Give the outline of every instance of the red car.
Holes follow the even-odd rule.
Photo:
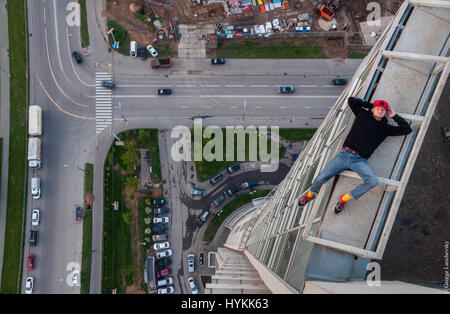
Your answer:
[[[156,278],[158,278],[158,279],[168,275],[170,275],[170,268],[166,268],[161,270],[157,272],[156,273]]]
[[[30,254],[29,256],[28,254],[27,261],[27,270],[30,271],[34,270],[34,254]]]

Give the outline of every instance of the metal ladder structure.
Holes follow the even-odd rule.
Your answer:
[[[232,229],[225,246],[244,253],[259,264],[258,269],[264,269],[278,280],[284,281],[291,291],[302,291],[306,279],[333,281],[362,280],[366,272],[365,268],[371,259],[382,259],[404,192],[441,94],[449,75],[450,35],[450,1],[418,0],[406,0],[360,66],[350,82],[284,180],[269,196],[266,203],[251,211],[248,217],[242,217],[242,222],[233,221]],[[303,208],[298,207],[297,203],[305,194],[316,176],[340,150],[354,120],[354,116],[346,101],[351,96],[362,98],[373,103],[377,99],[385,99],[397,113],[410,123],[413,132],[406,136],[388,137],[377,149],[368,161],[379,178],[379,185],[359,199],[350,201],[343,212],[337,216],[332,214],[332,207],[341,194],[348,192],[361,183],[361,178],[353,171],[346,171],[324,184],[315,199]]]

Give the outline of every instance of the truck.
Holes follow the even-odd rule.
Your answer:
[[[36,137],[31,137],[30,139],[29,137],[28,148],[28,159],[29,167],[32,168],[40,168],[41,164],[41,139]]]
[[[39,199],[41,195],[40,182],[40,178],[33,177],[32,179],[31,177],[31,185],[32,197],[35,199]]]
[[[32,136],[41,136],[42,134],[42,110],[40,106],[34,105],[29,107],[29,135]]]
[[[161,68],[159,67],[164,68],[171,67],[172,63],[171,58],[169,57],[165,58],[156,58],[152,59],[151,64],[152,68],[154,69]]]
[[[257,181],[247,181],[249,182],[245,182],[241,184],[241,189],[243,189],[251,187],[257,185]]]

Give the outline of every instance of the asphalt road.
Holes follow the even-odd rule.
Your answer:
[[[30,248],[26,240],[24,256],[31,252],[36,255],[36,269],[29,273],[24,266],[23,279],[30,275],[35,276],[35,293],[79,293],[79,287],[72,286],[70,280],[73,270],[81,266],[82,224],[75,221],[74,205],[83,203],[84,163],[94,162],[94,204],[92,244],[94,249],[91,272],[91,293],[101,293],[101,268],[102,214],[103,200],[103,164],[115,133],[134,128],[160,128],[168,130],[177,125],[191,125],[193,116],[207,116],[206,122],[221,126],[230,125],[278,125],[285,127],[317,126],[327,113],[344,87],[329,87],[330,81],[338,75],[350,78],[359,65],[357,61],[337,66],[334,61],[302,60],[256,60],[244,61],[234,60],[222,68],[211,68],[207,60],[186,61],[177,59],[172,70],[158,71],[149,69],[149,60],[143,65],[141,60],[127,58],[113,53],[104,53],[107,48],[102,36],[91,36],[91,45],[82,65],[75,64],[71,57],[72,50],[80,50],[80,34],[78,26],[69,27],[65,19],[68,0],[28,0],[30,76],[30,103],[43,107],[42,168],[34,173],[30,171],[29,178],[35,175],[40,177],[42,182],[42,196],[40,200],[28,200],[26,236],[31,226],[30,215],[33,208],[41,208],[42,218],[39,228],[40,237],[38,246]],[[97,135],[95,118],[99,111],[99,102],[96,98],[95,77],[100,72],[107,72],[117,84],[117,89],[112,92],[111,102],[103,105],[111,107],[112,127]],[[276,88],[284,84],[293,86],[298,90],[292,95],[277,95]],[[156,97],[155,92],[158,87],[171,87],[175,91],[170,97]],[[171,228],[182,228],[186,220],[175,223]],[[98,27],[90,25],[90,33],[99,32]],[[89,20],[94,19],[95,12],[89,11]],[[194,66],[196,70],[194,75],[189,73]]]

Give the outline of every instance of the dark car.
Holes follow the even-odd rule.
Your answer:
[[[212,65],[221,64],[225,64],[225,59],[223,58],[214,58],[210,60],[210,62]]]
[[[154,201],[153,199],[153,204],[156,205],[163,205],[167,202],[166,201],[165,199],[155,199]]]
[[[294,93],[295,90],[293,86],[283,86],[278,88],[278,93]]]
[[[225,192],[225,194],[228,198],[229,197],[233,194],[239,191],[239,186],[235,186]]]
[[[34,270],[34,256],[35,258],[34,254],[29,254],[27,258],[27,270],[30,271]]]
[[[83,63],[82,62],[82,58],[80,54],[76,51],[74,51],[73,50],[72,55],[75,61],[79,64]]]
[[[82,208],[80,207],[76,207],[76,221],[78,221],[82,220]]]
[[[222,173],[220,173],[220,174],[209,180],[209,183],[212,185],[216,184],[218,182],[224,178],[222,177],[224,177]]]
[[[115,84],[111,81],[101,81],[101,86],[106,88],[113,89],[115,88]]]
[[[164,89],[158,89],[157,91],[157,95],[170,95],[172,92],[172,90],[167,88],[162,88]]]
[[[347,81],[349,80],[341,78],[337,78],[333,80],[332,80],[331,84],[334,85],[345,85],[349,82]]]
[[[168,229],[168,227],[164,225],[156,225],[152,227],[152,231],[155,233],[166,233]]]
[[[227,173],[231,173],[240,169],[240,165],[238,164],[234,164],[236,165],[233,165],[227,168],[226,171]]]
[[[213,204],[213,207],[217,207],[225,198],[225,196],[226,195],[222,194],[213,202],[212,206]]]
[[[158,268],[162,268],[168,266],[172,265],[171,264],[171,259],[169,258],[164,258],[166,259],[162,259],[155,262],[155,266]]]
[[[166,207],[159,207],[161,208],[156,208],[154,209],[154,213],[155,215],[160,214],[164,214],[169,213],[170,209]]]
[[[291,167],[293,165],[298,158],[299,156],[299,154],[294,154],[292,158]]]
[[[207,210],[204,210],[201,215],[197,218],[197,222],[201,225],[205,222],[207,218],[210,214],[211,213]]]
[[[144,47],[139,47],[138,50],[139,55],[144,62],[147,58],[147,55],[146,48]]]
[[[36,246],[38,241],[38,231],[31,230],[30,232],[30,236],[29,241],[30,246]]]

